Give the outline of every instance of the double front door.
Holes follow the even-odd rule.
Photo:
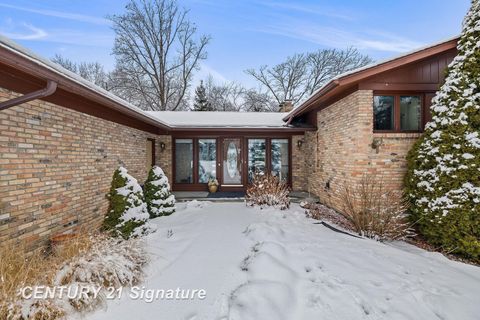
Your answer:
[[[245,189],[255,172],[271,173],[288,182],[290,174],[290,147],[288,138],[268,138],[232,137],[203,138],[176,138],[174,145],[174,175],[175,179],[173,185],[174,190],[206,190],[208,181],[212,179],[217,179],[221,190],[226,191],[230,190],[235,191]]]

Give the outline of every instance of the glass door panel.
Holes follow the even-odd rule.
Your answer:
[[[193,183],[193,139],[176,139],[175,142],[175,183]]]
[[[266,173],[266,139],[248,139],[248,179],[250,183],[257,172]]]
[[[216,139],[198,139],[198,183],[207,183],[211,179],[216,179]]]
[[[271,139],[271,169],[272,175],[277,176],[280,180],[284,181],[288,181],[289,165],[289,139]]]
[[[225,138],[223,141],[223,185],[242,185],[242,162],[241,143],[241,139],[237,138]]]

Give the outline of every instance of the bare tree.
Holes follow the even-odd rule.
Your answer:
[[[113,29],[116,35],[113,52],[116,58],[115,83],[114,92],[144,109],[151,110],[178,110],[186,107],[186,95],[190,86],[194,71],[198,69],[200,60],[206,59],[206,47],[210,40],[209,36],[202,35],[196,39],[197,27],[187,19],[187,10],[179,8],[175,0],[130,0],[126,7],[126,13],[109,17],[113,24]]]
[[[241,85],[235,82],[227,82],[220,84],[216,84],[212,76],[209,76],[206,81],[205,84],[207,94],[207,98],[210,103],[212,107],[215,111],[241,111],[243,106],[242,96],[245,90]]]
[[[262,92],[253,88],[247,89],[241,85],[235,82],[227,82],[219,84],[215,82],[212,76],[209,76],[205,82],[207,98],[213,110],[218,111],[245,111],[254,112],[277,111],[278,106],[273,98],[266,92]]]
[[[73,72],[79,75],[83,78],[109,91],[109,85],[110,81],[108,72],[106,72],[102,64],[98,62],[83,62],[77,63],[70,60],[58,54],[56,54],[52,59],[52,61],[60,65],[68,70]]]
[[[305,54],[297,54],[287,58],[286,61],[272,67],[265,65],[261,66],[259,70],[249,69],[245,71],[252,76],[264,86],[266,87],[278,103],[279,104],[285,100],[299,101],[306,94],[305,87],[307,86],[305,73],[307,72],[308,60]]]
[[[249,89],[244,92],[243,98],[244,100],[243,107],[244,111],[253,112],[274,112],[278,111],[278,104],[275,99],[273,99],[271,95],[266,92],[262,92],[258,90],[253,89]]]
[[[246,73],[254,77],[260,84],[266,88],[271,96],[277,101],[277,105],[286,100],[291,100],[295,103],[300,102],[332,78],[339,74],[365,65],[373,61],[367,56],[362,54],[355,48],[349,48],[345,50],[331,49],[326,49],[306,54],[296,54],[290,57],[287,57],[286,61],[271,67],[266,65],[262,66],[257,70],[253,69],[246,70]]]

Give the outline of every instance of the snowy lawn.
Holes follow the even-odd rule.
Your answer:
[[[426,252],[403,243],[388,245],[365,239],[359,239],[334,232],[306,218],[302,209],[295,205],[292,209],[285,211],[270,209],[247,208],[242,203],[211,203],[191,202],[178,205],[178,211],[171,216],[154,219],[159,231],[147,237],[147,248],[152,254],[143,285],[150,289],[205,289],[207,293],[205,300],[160,300],[149,303],[123,295],[122,299],[109,301],[107,308],[88,315],[86,319],[180,319],[199,320],[230,319],[234,320],[329,319],[450,319],[455,320],[480,319],[480,268],[448,260],[439,254]]]

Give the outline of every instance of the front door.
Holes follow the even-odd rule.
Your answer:
[[[222,142],[222,158],[220,163],[221,167],[222,176],[221,187],[236,187],[243,186],[243,169],[242,138],[224,138]]]

